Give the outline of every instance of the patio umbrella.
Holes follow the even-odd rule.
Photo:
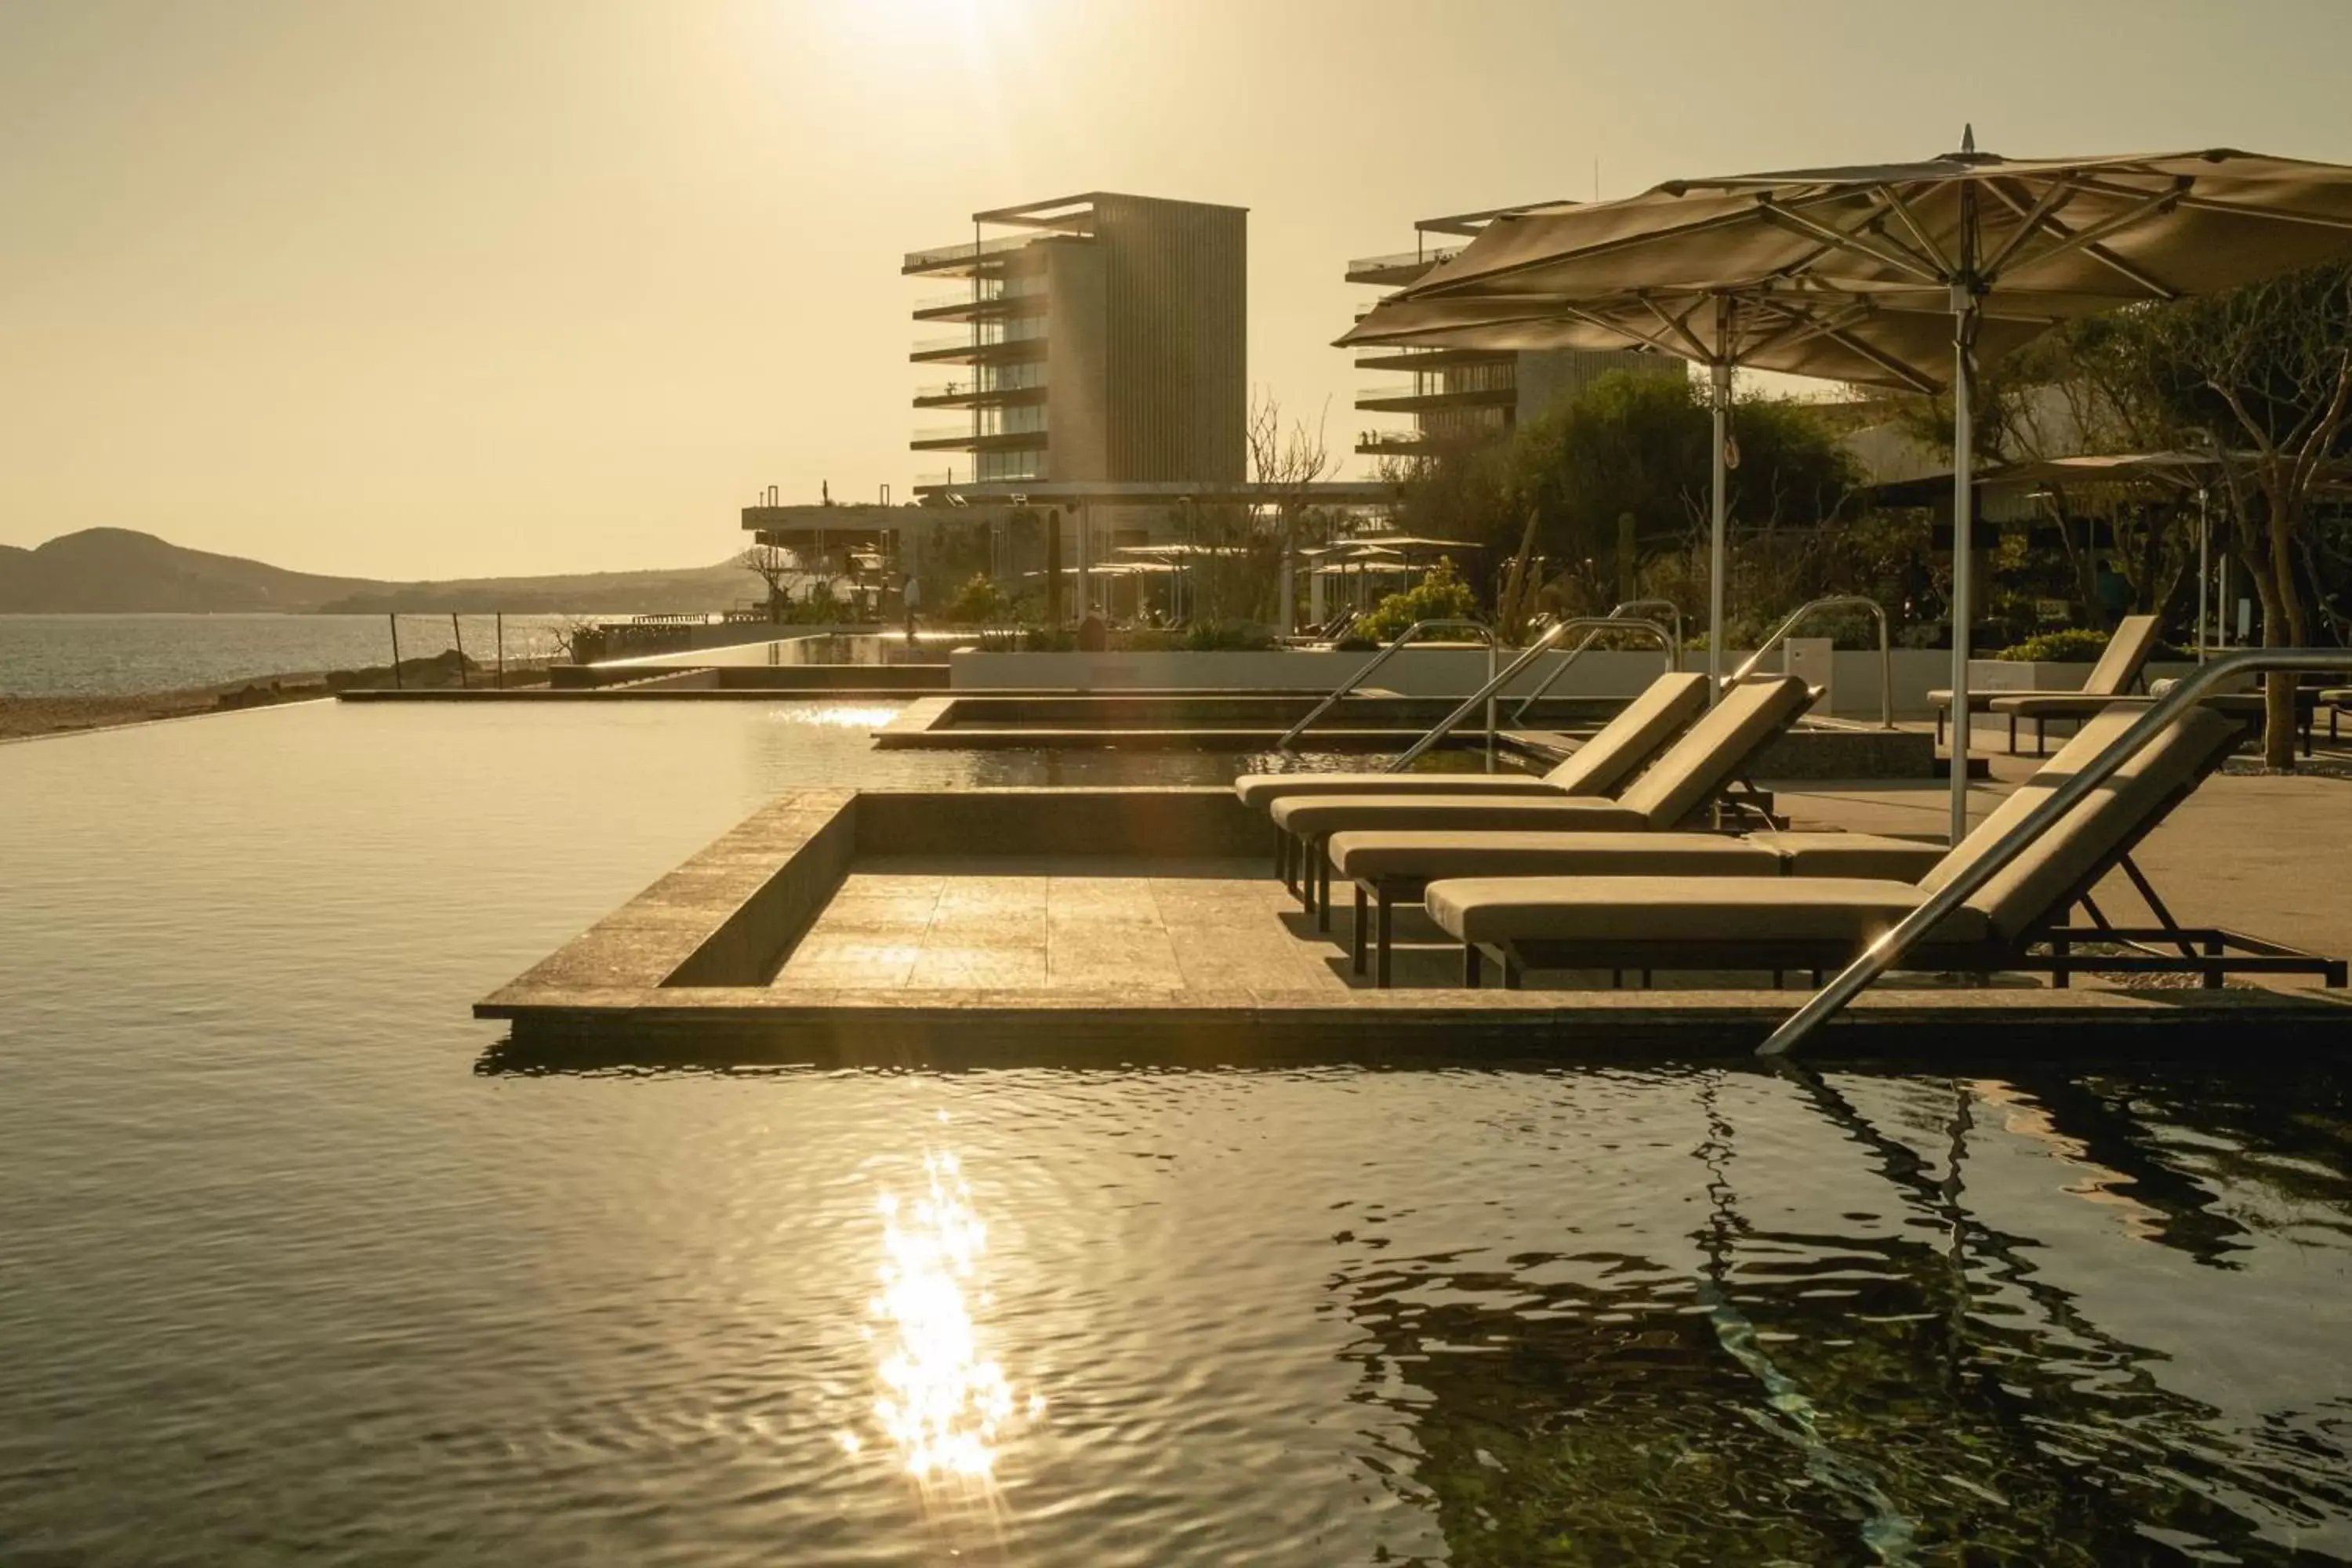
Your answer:
[[[2219,149],[2161,154],[2013,161],[1975,151],[1971,133],[1958,153],[1919,162],[1674,181],[1620,202],[1538,209],[1495,221],[1456,256],[1394,300],[1396,306],[1452,303],[1475,318],[1441,332],[1503,323],[1500,313],[1549,299],[1565,323],[1582,301],[1712,295],[1726,312],[1744,297],[1811,311],[1808,325],[1788,324],[1791,344],[1757,343],[1740,363],[1770,369],[1781,347],[1857,353],[1916,384],[1952,387],[1955,399],[1953,708],[1965,714],[1970,599],[1972,383],[1978,365],[2058,321],[2138,303],[2168,302],[2352,254],[2352,168]],[[1952,816],[1954,840],[1966,834],[1966,722],[1956,727]],[[1730,366],[1722,337],[1713,344],[1718,405]],[[1922,318],[1948,317],[1934,353],[1922,339]]]

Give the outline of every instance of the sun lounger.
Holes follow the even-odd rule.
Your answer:
[[[2158,616],[2150,615],[2125,616],[2120,622],[2079,690],[2064,692],[2027,692],[1994,694],[1990,702],[1990,710],[2009,717],[2009,751],[2013,756],[2018,749],[2018,721],[2022,718],[2034,721],[2037,755],[2047,754],[2043,738],[2048,720],[2058,717],[2080,723],[2102,711],[2110,701],[2132,692],[2159,642]]]
[[[2328,709],[2330,742],[2334,743],[2340,739],[2338,725],[2340,716],[2352,710],[2352,688],[2323,689],[2317,693],[2316,703]]]
[[[1603,727],[1545,774],[1475,774],[1444,773],[1245,773],[1235,780],[1234,790],[1243,804],[1269,810],[1279,801],[1306,795],[1427,795],[1601,796],[1609,795],[1647,763],[1706,708],[1707,677],[1701,673],[1670,673],[1656,679]],[[1289,833],[1276,830],[1276,874],[1290,885],[1295,875],[1292,849],[1297,841]]]
[[[1272,808],[1277,827],[1298,843],[1307,899],[1318,911],[1318,926],[1328,930],[1330,868],[1322,845],[1334,833],[1354,830],[1532,830],[1583,832],[1657,832],[1676,828],[1702,816],[1748,768],[1756,756],[1801,714],[1815,694],[1799,677],[1754,678],[1738,684],[1617,797],[1477,795],[1466,794],[1402,796],[1352,795],[1278,798]]]
[[[2124,709],[2097,717],[2055,759],[1917,881],[1839,877],[1616,876],[1445,879],[1430,884],[1423,898],[1432,920],[1463,944],[1465,984],[1476,984],[1486,952],[1500,954],[1507,986],[1529,967],[1650,971],[1655,969],[1819,971],[1848,963],[2030,814],[2063,779],[2114,741],[2137,715]],[[2074,971],[2196,973],[2212,987],[2228,973],[2316,973],[2331,987],[2346,984],[2346,963],[2220,930],[2179,927],[2129,857],[2140,840],[2226,756],[2240,731],[2231,719],[2202,710],[2186,714],[2127,762],[1899,961],[1904,968],[1986,973],[2004,970],[2045,971],[2062,986]],[[2091,899],[2097,882],[2120,866],[2160,923],[2142,929],[2113,925]],[[2085,956],[2074,951],[2086,942],[2125,945],[2123,955]],[[2088,927],[2066,924],[2077,904],[2092,917]]]
[[[2003,705],[2023,698],[2060,699],[2078,704],[2091,699],[2088,708],[2053,708],[2047,712],[2079,718],[2096,712],[2100,705],[2095,700],[2125,694],[2132,689],[2158,643],[2158,618],[2153,615],[2123,616],[2079,690],[2066,693],[2007,693],[1972,690],[1970,694],[1970,713],[1995,711],[2011,712],[2010,752],[2016,753],[2016,720],[2021,714]],[[1940,743],[1952,694],[1948,689],[1929,690],[1928,700],[1937,714],[1937,740]]]
[[[1508,794],[1597,795],[1610,794],[1653,757],[1706,709],[1707,677],[1699,672],[1662,675],[1577,750],[1544,774],[1474,774],[1434,773],[1244,773],[1234,782],[1236,795],[1247,805],[1270,808],[1277,799],[1304,795],[1458,794],[1493,791]]]
[[[2046,755],[2045,725],[2051,718],[2068,719],[2077,723],[2114,705],[2144,706],[2158,700],[2171,683],[2160,680],[2149,692],[2092,700],[2076,693],[2026,694],[1996,700],[1995,710],[2011,713],[2011,752],[2016,753],[2016,721],[2021,716],[2035,720],[2036,756]],[[2266,698],[2249,678],[2239,682],[2240,689],[2219,691],[2201,700],[2201,706],[2235,719],[2249,728],[2259,730],[2266,717]],[[2306,756],[2312,752],[2320,693],[2313,687],[2296,686],[2294,695],[2294,725]]]
[[[1832,876],[1911,880],[1927,872],[1948,850],[1943,844],[1856,833],[1768,830],[1741,837],[1707,833],[1370,830],[1335,833],[1325,845],[1325,857],[1337,874],[1354,884],[1355,910],[1351,958],[1355,973],[1371,973],[1378,987],[1391,984],[1393,908],[1420,900],[1428,883],[1450,878],[1559,876],[1716,876],[1746,877]]]

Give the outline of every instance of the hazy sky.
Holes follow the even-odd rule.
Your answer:
[[[1296,411],[1329,406],[1330,440],[1350,446],[1359,373],[1328,343],[1368,294],[1339,280],[1346,258],[1411,247],[1413,217],[1565,195],[1622,195],[1670,176],[1938,153],[1973,120],[1980,146],[2018,156],[2225,145],[2352,163],[2342,70],[2352,47],[2352,0],[1975,0],[1960,5],[1325,0],[630,0],[0,1],[0,542],[110,523],[306,569],[406,577],[677,564],[717,559],[738,543],[736,509],[772,481],[793,499],[866,498],[938,460],[908,453],[910,304],[924,286],[897,274],[902,251],[967,236],[972,209],[1102,188],[1249,206],[1252,374]]]

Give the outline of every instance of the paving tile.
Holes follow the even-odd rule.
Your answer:
[[[1048,980],[1046,952],[1043,946],[1015,948],[925,944],[903,984],[908,990],[949,988],[1001,989],[1045,986]]]
[[[898,940],[852,933],[828,933],[814,931],[798,944],[774,979],[773,984],[789,986],[870,987],[896,987],[903,984],[922,952],[919,939]]]
[[[935,900],[947,878],[936,873],[898,873],[854,868],[844,880],[835,897],[902,896],[928,895]]]
[[[1155,925],[1118,927],[1108,931],[1055,931],[1047,948],[1048,984],[1053,986],[1126,991],[1139,987],[1181,989],[1186,982],[1168,932]]]
[[[910,930],[918,933],[930,923],[939,900],[935,893],[878,893],[836,897],[821,911],[814,924],[814,930]]]

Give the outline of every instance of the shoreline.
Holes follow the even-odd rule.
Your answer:
[[[205,685],[132,693],[31,695],[0,693],[0,743],[125,727],[148,722],[231,713],[331,697],[343,688],[393,685],[394,670],[386,666],[352,670],[287,672]],[[422,690],[459,685],[454,654],[446,653],[430,658],[403,659],[399,673],[403,685]],[[545,663],[508,663],[505,683],[509,689],[545,685]],[[465,674],[468,684],[488,685],[495,672],[468,657]]]

